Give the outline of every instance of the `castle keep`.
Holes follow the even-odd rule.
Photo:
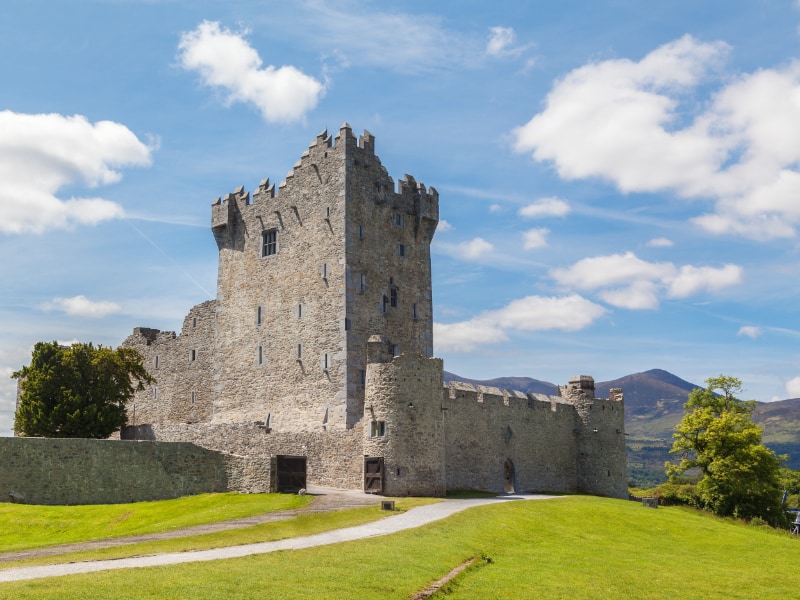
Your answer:
[[[625,498],[627,494],[622,392],[614,389],[609,399],[595,399],[592,377],[575,377],[553,397],[454,383],[444,386],[442,361],[433,357],[430,245],[438,222],[438,194],[407,175],[395,184],[375,153],[373,135],[355,137],[346,123],[334,137],[320,133],[278,187],[265,178],[251,195],[241,187],[212,203],[211,228],[219,250],[217,298],[191,308],[179,334],[138,327],[123,343],[140,351],[157,383],[136,395],[122,439],[189,442],[236,458],[236,490],[257,491],[303,487],[305,483],[371,491],[388,495],[443,495],[448,489],[579,492]]]

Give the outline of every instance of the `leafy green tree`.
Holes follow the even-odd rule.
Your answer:
[[[761,430],[751,418],[756,402],[739,400],[734,395],[741,392],[741,381],[733,377],[722,375],[706,380],[706,389],[694,389],[689,396],[682,421],[676,426],[671,453],[681,455],[679,464],[666,463],[667,474],[673,477],[695,468],[703,475],[697,485],[697,493],[703,507],[721,516],[733,516],[750,520],[757,517],[774,526],[785,526],[787,521],[786,513],[782,505],[781,463],[783,459],[761,443]]]
[[[20,380],[21,394],[15,416],[14,432],[24,436],[105,438],[126,423],[126,402],[147,383],[155,381],[144,368],[141,355],[134,349],[128,348],[113,349],[92,344],[76,343],[66,348],[55,342],[38,342],[34,348],[30,365],[13,373],[12,377]]]

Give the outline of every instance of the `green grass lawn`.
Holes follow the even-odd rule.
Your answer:
[[[0,598],[196,598],[200,599],[225,598],[407,598],[471,557],[484,557],[450,584],[444,598],[638,598],[716,598],[796,598],[800,589],[800,572],[797,568],[800,541],[786,534],[719,519],[683,508],[647,509],[633,502],[573,496],[540,501],[510,502],[472,509],[424,527],[388,536],[316,548],[221,561],[155,568],[123,570],[0,585]]]
[[[172,500],[121,504],[66,506],[49,506],[0,503],[0,552],[27,549],[60,544],[149,533],[300,507],[309,503],[313,497],[284,494],[251,494],[223,493],[190,496]]]

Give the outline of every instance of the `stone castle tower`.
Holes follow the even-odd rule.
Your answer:
[[[433,355],[430,245],[438,223],[438,194],[407,175],[395,184],[374,151],[374,137],[367,132],[356,138],[346,122],[335,135],[319,134],[277,188],[266,178],[251,195],[241,187],[212,203],[211,228],[219,250],[217,298],[191,308],[179,334],[138,327],[123,343],[140,351],[157,383],[136,394],[123,439],[190,442],[234,457],[237,470],[228,485],[233,489],[257,491],[303,487],[307,483],[396,495],[443,495],[447,489],[584,492],[621,497],[627,494],[622,393],[613,392],[611,399],[594,399],[594,380],[586,375],[575,378],[554,397],[462,384],[443,385],[443,363]]]

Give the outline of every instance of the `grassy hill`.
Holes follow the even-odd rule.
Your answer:
[[[655,369],[605,382],[596,382],[596,396],[607,397],[610,388],[622,388],[624,393],[629,479],[638,487],[649,487],[665,480],[664,462],[671,459],[672,433],[683,414],[683,407],[691,390],[702,385],[690,383],[662,369]],[[780,454],[788,455],[787,467],[800,470],[800,399],[790,399],[770,403],[758,402],[753,419],[763,427],[763,439],[765,444]],[[557,394],[557,386],[551,383],[524,377],[506,377],[489,380],[469,380],[447,372],[444,381],[457,380],[466,381],[475,385],[479,384],[536,393]]]
[[[634,502],[577,496],[538,501],[516,501],[469,509],[446,519],[392,535],[301,550],[166,567],[129,569],[0,585],[0,598],[70,600],[92,598],[135,600],[139,598],[193,598],[234,600],[247,598],[408,599],[472,558],[477,561],[443,588],[434,598],[479,598],[596,599],[635,598],[643,600],[668,598],[781,599],[796,597],[800,579],[795,560],[800,541],[786,533],[742,524],[679,507],[648,509]]]

